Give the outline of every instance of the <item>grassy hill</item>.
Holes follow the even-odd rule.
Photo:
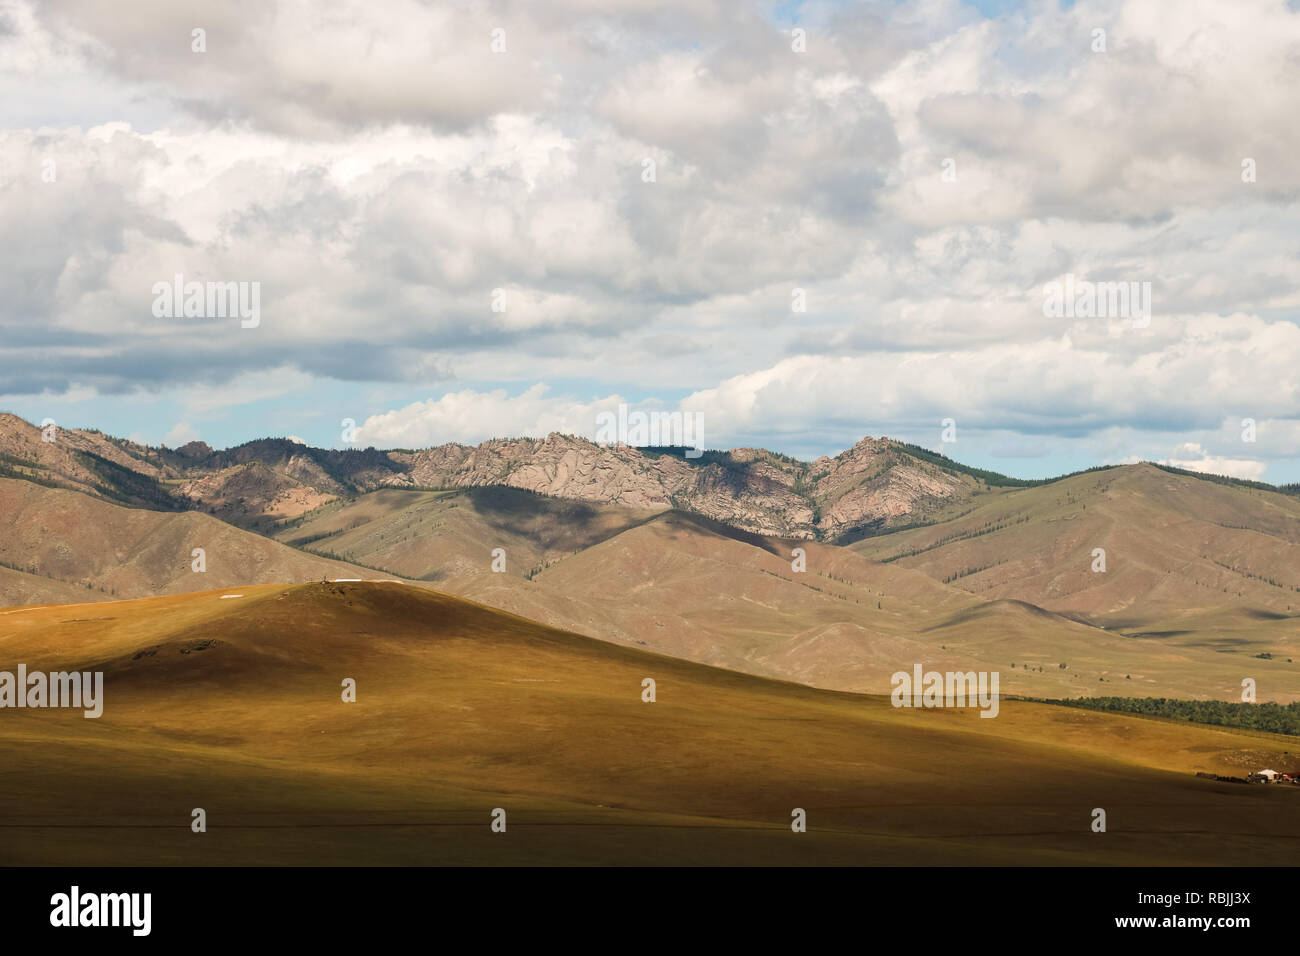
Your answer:
[[[0,478],[0,514],[3,518],[0,553],[0,606],[36,603],[101,600],[192,591],[252,582],[300,582],[339,577],[375,577],[374,573],[349,564],[309,555],[199,513],[166,513],[115,505],[76,491],[47,487],[27,481]],[[192,569],[194,548],[204,549],[206,570],[200,574]]]
[[[407,584],[247,586],[231,601],[215,591],[99,605],[85,611],[57,607],[0,611],[0,667],[104,670],[106,707],[98,721],[60,710],[7,710],[0,714],[0,754],[7,780],[0,792],[0,862],[14,864],[468,863],[1011,864],[1290,864],[1300,824],[1291,788],[1246,787],[1196,778],[1195,770],[1235,775],[1258,766],[1292,769],[1295,740],[1010,701],[993,721],[968,710],[896,710],[883,698],[829,692],[720,670],[583,638]],[[1108,810],[1108,833],[1089,831],[1094,806]],[[790,832],[791,810],[807,810],[808,833]],[[194,807],[207,810],[208,833],[188,829]],[[507,833],[490,832],[490,812],[507,811]],[[341,702],[340,682],[356,679],[357,703]],[[645,677],[657,680],[657,702],[640,700]]]
[[[1150,641],[1208,647],[1225,652],[1292,657],[1291,621],[1300,615],[1300,498],[1273,490],[1213,481],[1145,464],[1084,474],[1044,486],[1002,493],[949,521],[856,542],[852,549],[870,558],[918,570],[983,598],[1020,600]],[[1093,571],[1094,549],[1105,549],[1106,571]]]
[[[843,546],[761,536],[685,511],[658,512],[558,499],[512,488],[473,488],[442,492],[389,489],[327,504],[282,527],[278,543],[196,513],[168,514],[118,507],[69,491],[0,478],[0,503],[12,531],[0,544],[0,600],[7,604],[91,601],[254,583],[309,581],[328,577],[414,577],[456,594],[566,630],[695,661],[836,690],[885,693],[889,674],[914,665],[1002,672],[1004,692],[1049,698],[1108,695],[1239,700],[1243,677],[1256,680],[1259,699],[1284,703],[1300,699],[1300,656],[1293,647],[1290,604],[1250,549],[1268,551],[1283,572],[1293,558],[1296,498],[1137,467],[1085,474],[1054,485],[997,492],[964,518]],[[1091,546],[1099,540],[1108,550],[1107,573],[1091,573]],[[207,550],[207,574],[189,570],[194,546]],[[1250,591],[1243,597],[1207,586],[1230,579]],[[806,552],[807,570],[797,574],[790,563],[796,546]],[[506,552],[506,574],[492,572],[492,550]],[[1103,599],[1120,610],[1104,614]]]
[[[494,548],[506,550],[506,574],[524,578],[553,562],[649,519],[658,512],[547,497],[520,489],[501,487],[485,487],[446,491],[378,490],[351,500],[332,502],[278,529],[275,538],[289,545],[395,571],[406,577],[434,582],[490,568]]]
[[[646,513],[551,499],[512,489],[477,489],[456,493],[385,491],[326,506],[280,534],[288,542],[435,582],[439,588],[555,627],[703,663],[840,690],[880,693],[888,690],[888,674],[919,662],[935,667],[1001,671],[1006,692],[1046,697],[1123,694],[1239,699],[1242,676],[1256,677],[1262,700],[1300,700],[1300,667],[1281,656],[1261,661],[1221,643],[1189,646],[1158,639],[1135,638],[1015,599],[978,596],[898,562],[878,563],[839,546],[753,535],[687,512]],[[506,574],[490,571],[490,550],[500,545],[508,552]],[[806,552],[806,572],[794,572],[791,553],[796,546]]]

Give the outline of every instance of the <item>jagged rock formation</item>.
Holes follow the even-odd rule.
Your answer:
[[[496,439],[474,446],[448,444],[418,451],[330,450],[313,448],[285,439],[263,439],[219,452],[196,440],[178,449],[150,448],[90,431],[60,430],[54,442],[43,442],[40,429],[12,415],[0,415],[0,474],[85,491],[115,502],[174,510],[202,510],[244,527],[264,528],[336,500],[384,487],[435,488],[506,486],[567,499],[651,510],[680,508],[756,533],[787,537],[838,540],[923,521],[938,510],[971,497],[981,488],[979,480],[960,469],[922,458],[892,440],[866,438],[844,452],[809,463],[761,449],[743,448],[688,459],[675,452],[602,445],[581,438],[553,433],[542,439]]]

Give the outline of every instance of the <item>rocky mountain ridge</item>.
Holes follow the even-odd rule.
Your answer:
[[[756,533],[802,539],[851,540],[893,528],[915,525],[990,488],[971,468],[886,438],[866,438],[837,455],[806,462],[762,449],[740,448],[687,459],[680,449],[640,449],[554,433],[542,438],[493,439],[474,446],[451,443],[421,450],[318,449],[287,439],[262,439],[217,452],[196,441],[177,449],[148,447],[90,430],[58,429],[52,435],[14,415],[0,413],[0,475],[87,492],[116,503],[160,509],[204,511],[245,528],[265,530],[332,501],[387,487],[424,489],[505,486],[566,499],[647,509],[679,508]]]

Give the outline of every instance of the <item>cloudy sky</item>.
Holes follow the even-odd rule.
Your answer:
[[[735,0],[593,0],[426,2],[419,0],[122,0],[0,0],[0,409],[171,446],[198,437],[218,447],[273,434],[341,448],[343,419],[360,425],[359,444],[398,448],[558,431],[595,436],[597,414],[618,405],[699,413],[708,447],[763,446],[810,459],[882,433],[1027,478],[1143,458],[1275,482],[1300,481],[1300,121],[1300,4],[1278,0],[1046,2],[752,3]],[[183,281],[259,283],[260,323],[245,329],[238,317],[156,315],[155,285]],[[1071,281],[1150,283],[1150,318],[1044,314],[1046,288]],[[944,418],[955,421],[956,441],[941,445]]]

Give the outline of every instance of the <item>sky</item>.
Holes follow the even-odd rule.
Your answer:
[[[620,405],[696,415],[707,448],[762,447],[811,460],[881,434],[1027,479],[1142,459],[1276,483],[1300,481],[1300,121],[1300,10],[1286,0],[836,3],[609,0],[422,2],[418,0],[0,1],[0,410],[172,447],[199,438],[218,448],[274,434],[325,447],[411,447],[560,432],[596,437],[599,415]],[[182,286],[232,283],[259,302],[255,319],[160,301],[179,275]],[[1072,309],[1051,309],[1052,291],[1068,288]]]

